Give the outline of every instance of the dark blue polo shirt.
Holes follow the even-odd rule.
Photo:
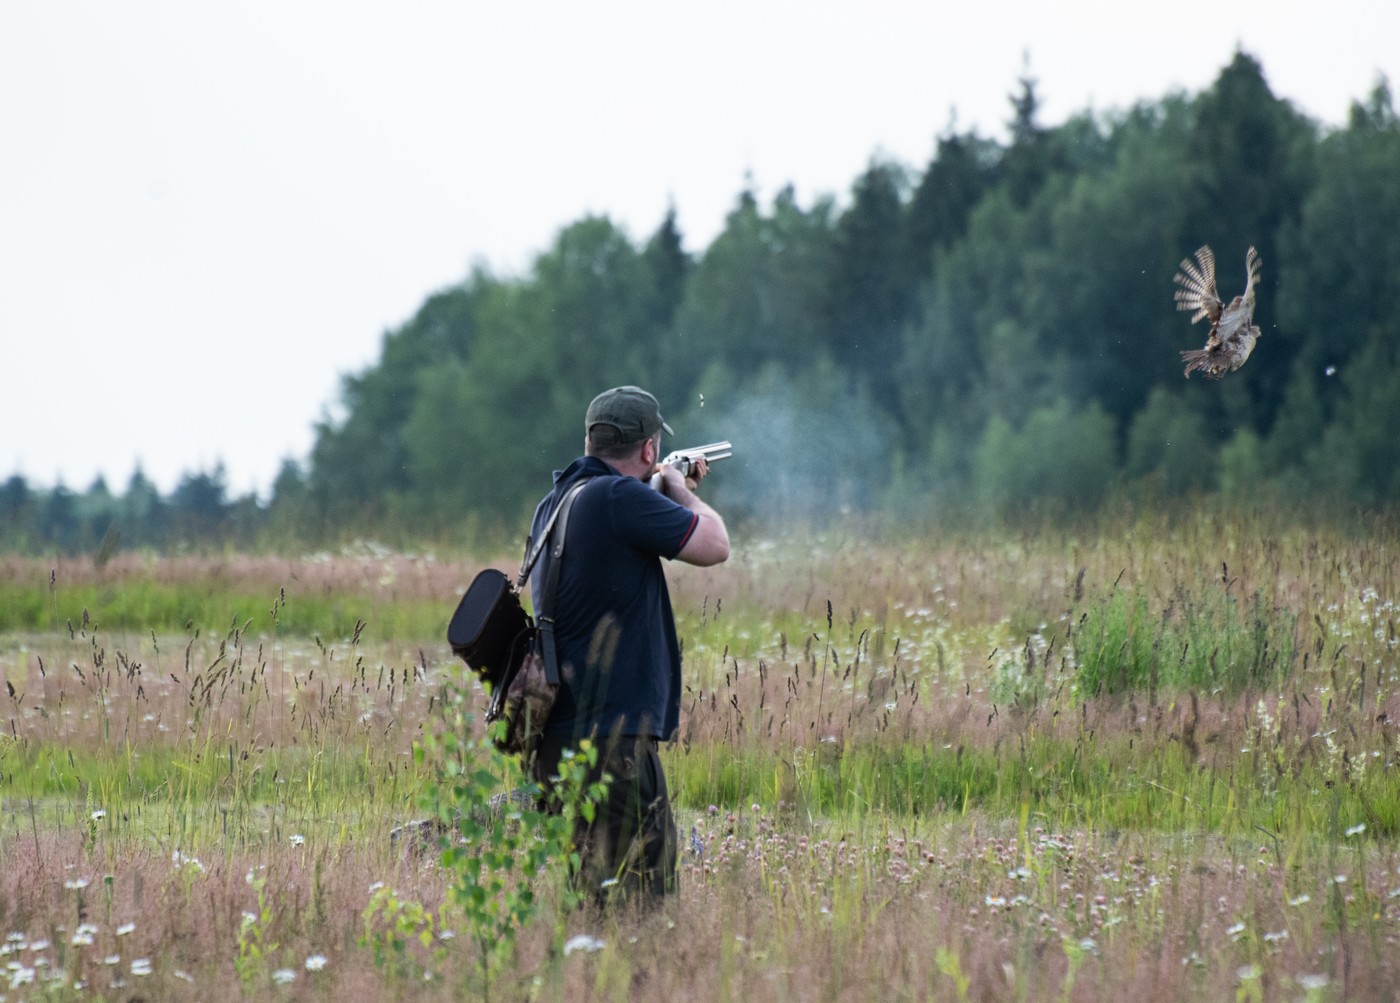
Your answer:
[[[579,478],[593,479],[575,499],[569,518],[566,545],[554,607],[555,635],[562,680],[560,691],[545,730],[545,737],[566,739],[597,735],[647,735],[668,741],[678,728],[681,685],[680,651],[661,558],[674,559],[694,532],[699,516],[634,477],[620,475],[602,460],[582,456],[562,472],[556,472],[554,489],[538,505],[530,534],[536,540],[565,490]],[[537,612],[551,561],[546,549],[531,576],[532,601]]]

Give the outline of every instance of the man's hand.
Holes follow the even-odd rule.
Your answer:
[[[703,458],[698,458],[690,463],[690,475],[682,474],[677,466],[670,464],[658,464],[654,470],[653,475],[660,474],[662,492],[672,498],[678,500],[682,497],[674,488],[678,484],[690,492],[694,492],[708,472],[708,462]]]
[[[727,530],[721,517],[695,493],[695,489],[708,472],[708,463],[702,458],[691,463],[691,476],[684,475],[675,465],[660,464],[655,472],[661,479],[661,490],[675,502],[697,513],[698,521],[691,538],[676,557],[679,561],[699,566],[709,566],[723,562],[729,556],[729,542]]]

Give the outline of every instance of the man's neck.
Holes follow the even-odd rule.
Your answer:
[[[607,459],[589,454],[585,454],[607,466],[619,474],[633,477],[640,480],[648,476],[650,472],[640,460],[640,456],[634,456],[628,460],[617,460]]]

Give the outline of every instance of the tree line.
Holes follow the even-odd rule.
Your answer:
[[[698,254],[687,250],[674,210],[641,242],[601,215],[567,224],[523,276],[500,276],[483,267],[428,297],[411,320],[384,335],[379,361],[343,379],[337,410],[318,423],[310,456],[285,465],[271,499],[249,518],[315,536],[386,525],[444,532],[459,524],[516,526],[559,468],[581,450],[583,409],[600,388],[634,382],[655,391],[682,445],[729,438],[737,450],[712,481],[716,498],[738,514],[781,516],[843,509],[917,514],[939,506],[989,511],[1092,506],[1125,493],[1161,501],[1210,493],[1228,501],[1268,498],[1380,506],[1400,488],[1400,297],[1400,125],[1386,80],[1353,104],[1346,124],[1326,129],[1271,92],[1259,61],[1238,51],[1209,88],[1044,126],[1034,79],[1018,81],[1005,142],[950,128],[935,138],[931,160],[920,169],[875,157],[843,197],[824,196],[802,205],[790,186],[766,201],[741,190],[718,236]],[[1222,298],[1243,291],[1246,247],[1257,246],[1264,264],[1255,317],[1264,334],[1247,366],[1220,382],[1183,378],[1178,351],[1202,346],[1205,329],[1174,309],[1171,278],[1179,261],[1204,243],[1215,249]]]

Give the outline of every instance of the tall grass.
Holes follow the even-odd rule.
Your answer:
[[[671,575],[686,657],[681,736],[665,758],[682,831],[682,896],[657,916],[567,912],[514,932],[512,961],[494,974],[493,998],[1034,999],[1383,999],[1400,978],[1400,811],[1395,528],[1376,522],[1368,536],[1212,515],[1184,519],[1132,516],[1088,530],[971,531],[896,541],[844,528],[737,542],[730,565]],[[103,567],[5,560],[15,611],[0,639],[0,922],[8,936],[0,993],[10,998],[471,998],[474,960],[466,930],[441,928],[448,893],[443,869],[390,832],[412,818],[430,777],[412,754],[465,684],[469,706],[481,702],[441,644],[442,624],[477,562],[379,554],[339,559],[114,560]],[[435,921],[418,967],[376,964],[363,918],[371,902],[386,903],[417,935]],[[545,903],[563,902],[562,888],[544,886]]]
[[[1142,590],[1112,589],[1106,597],[1084,608],[1067,632],[1067,642],[1073,643],[1076,654],[1075,684],[1080,694],[1095,695],[1192,687],[1234,693],[1279,682],[1292,668],[1298,613],[1270,602],[1259,592],[1243,598],[1231,594],[1227,582],[1222,588],[1208,582],[1202,590],[1194,593],[1181,586],[1161,604],[1153,604]]]

